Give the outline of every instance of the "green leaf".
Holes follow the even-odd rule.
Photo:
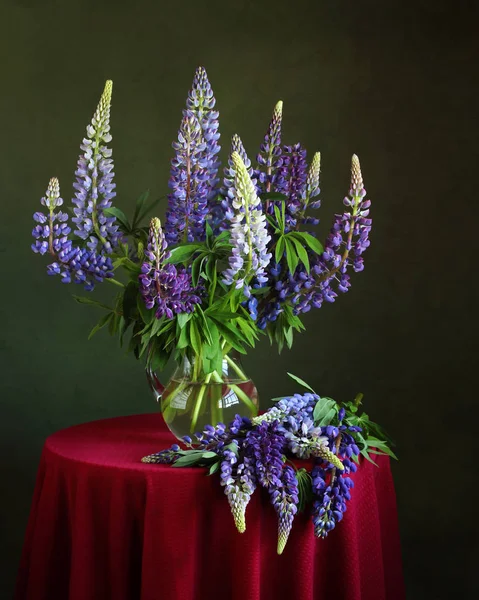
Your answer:
[[[185,243],[170,250],[170,256],[164,260],[164,264],[176,264],[186,262],[201,248],[203,248],[203,245],[198,243]]]
[[[155,320],[151,329],[150,337],[152,337],[156,336],[162,326],[164,322],[164,317],[160,317],[162,318],[155,318]]]
[[[218,458],[218,456],[215,452],[209,451],[205,452],[203,452],[202,457],[204,459]]]
[[[314,252],[317,254],[323,254],[324,249],[321,243],[315,237],[308,233],[304,232],[296,232],[295,235],[298,239],[299,235],[310,248]]]
[[[111,207],[103,209],[104,214],[115,217],[122,225],[124,230],[128,233],[131,231],[131,227],[129,223],[128,219],[124,213],[119,208],[115,207]]]
[[[149,196],[150,192],[151,191],[147,190],[141,194],[137,200],[136,203],[133,219],[132,224],[132,228],[135,228],[137,224],[138,217],[146,202]]]
[[[238,340],[238,336],[234,333],[227,327],[226,323],[222,323],[218,322],[217,325],[220,333],[224,338],[227,342],[229,344],[235,349],[242,354],[246,354],[246,352],[240,341]]]
[[[276,205],[274,205],[274,214],[275,214],[278,226],[281,231],[284,232],[284,221],[283,221],[281,213],[278,206]]]
[[[192,316],[192,313],[181,313],[177,315],[177,322],[179,327],[181,328],[185,327],[186,323],[189,321]]]
[[[100,320],[93,328],[90,333],[88,337],[89,341],[95,334],[98,331],[108,324],[114,315],[114,314],[115,313],[111,312],[103,316]]]
[[[208,475],[211,475],[218,471],[220,466],[220,461],[218,461],[214,463],[210,467]]]
[[[368,449],[362,449],[361,451],[361,455],[363,456],[370,462],[376,466],[378,466],[376,462],[375,461],[371,459],[367,450]]]
[[[189,343],[188,328],[186,325],[185,327],[181,329],[180,335],[177,342],[177,348],[179,349],[183,349],[187,347],[188,347]]]
[[[100,307],[109,311],[113,311],[113,308],[93,299],[86,297],[82,297],[74,295],[73,296],[73,297],[78,303]]]
[[[336,402],[330,398],[324,397],[318,400],[316,404],[313,413],[314,424],[318,424],[325,419],[331,414],[331,410],[336,406]]]
[[[206,223],[206,236],[207,244],[210,248],[210,243],[213,238],[213,231],[209,222],[208,220]]]
[[[202,453],[200,450],[199,452],[195,451],[189,451],[191,452],[182,456],[173,463],[172,467],[185,467],[192,466],[199,463],[202,459]]]
[[[371,448],[374,448],[395,459],[395,460],[399,460],[395,454],[384,441],[383,441],[369,435],[366,439],[368,450]]]
[[[313,393],[315,394],[316,393],[308,384],[298,377],[288,372],[288,376],[290,377],[298,383],[303,387],[309,390]]]
[[[201,348],[202,344],[201,339],[196,322],[194,319],[189,322],[190,343],[193,349],[197,355],[201,355]]]
[[[283,256],[285,248],[285,241],[283,236],[282,236],[278,238],[275,249],[275,259],[276,263],[280,263],[281,260]]]
[[[137,307],[138,283],[132,281],[128,283],[128,284],[123,295],[122,303],[122,307],[123,315],[126,321],[127,322],[133,318],[134,312]]]
[[[209,302],[212,303],[214,296],[216,288],[217,282],[217,263],[216,259],[212,256],[210,256],[206,265],[206,272],[208,279],[210,283],[209,290]]]
[[[288,196],[287,195],[276,192],[264,192],[259,195],[260,199],[285,202],[288,198]]]
[[[193,286],[197,286],[201,271],[202,271],[204,263],[207,257],[202,253],[193,261],[191,269],[191,278]]]
[[[335,418],[337,414],[337,409],[333,407],[321,418],[317,421],[317,426],[325,427],[331,424],[331,423]]]
[[[291,349],[293,342],[293,328],[291,327],[286,327],[288,328],[284,329],[284,336],[289,349]]]
[[[302,262],[305,267],[308,274],[310,273],[310,263],[307,251],[298,239],[294,237],[289,237],[286,239],[290,239],[296,247],[296,251],[300,261]]]
[[[286,257],[287,261],[288,268],[291,274],[293,275],[298,265],[299,261],[298,254],[297,256],[296,250],[292,242],[287,238],[285,238]]]

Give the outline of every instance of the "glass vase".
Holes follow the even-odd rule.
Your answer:
[[[166,386],[162,386],[158,374],[147,368],[147,378],[156,401],[160,403],[162,413],[166,424],[172,433],[180,440],[185,436],[193,437],[194,433],[202,431],[207,424],[214,425],[221,422],[227,424],[233,420],[236,414],[252,418],[258,414],[258,393],[254,384],[244,371],[239,354],[233,351],[223,357],[221,372],[214,371],[205,375],[202,371],[198,357],[184,355]]]

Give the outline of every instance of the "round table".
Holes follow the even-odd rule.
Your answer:
[[[355,488],[344,519],[325,541],[314,538],[312,524],[305,513],[297,516],[283,556],[276,555],[277,519],[266,494],[255,493],[246,511],[247,529],[243,535],[236,531],[230,509],[217,475],[207,476],[205,470],[140,463],[141,457],[167,447],[175,441],[158,413],[100,420],[59,431],[47,439],[42,454],[18,577],[15,600],[228,600],[277,600],[283,598],[298,600],[403,600],[404,596],[394,488],[388,458],[378,456],[378,468],[363,460],[354,478]]]

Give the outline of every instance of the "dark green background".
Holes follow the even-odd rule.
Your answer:
[[[290,143],[301,140],[310,152],[322,150],[322,231],[324,235],[348,188],[350,154],[359,153],[375,223],[364,273],[353,276],[351,291],[336,303],[306,316],[307,332],[297,339],[293,350],[279,357],[263,342],[245,362],[266,406],[268,398],[296,390],[286,373],[287,369],[309,381],[319,392],[344,401],[363,391],[368,412],[388,429],[397,441],[401,462],[394,464],[408,598],[477,598],[477,504],[473,485],[477,434],[471,426],[476,414],[476,321],[478,155],[477,2],[279,1],[198,2],[91,0],[54,2],[2,0],[0,18],[0,155],[0,244],[2,271],[1,342],[1,444],[2,598],[10,598],[22,543],[39,456],[46,436],[62,427],[103,417],[155,411],[140,364],[123,354],[104,332],[90,343],[85,338],[98,313],[73,302],[69,294],[82,292],[45,275],[46,261],[30,252],[32,216],[51,176],[59,176],[64,198],[69,199],[79,144],[107,77],[114,80],[112,116],[119,207],[130,212],[133,199],[149,186],[154,196],[165,193],[173,140],[196,65],[205,65],[216,94],[224,149],[234,131],[240,134],[250,155],[254,155],[278,98],[284,100],[284,139]]]

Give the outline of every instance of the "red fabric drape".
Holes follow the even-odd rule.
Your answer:
[[[42,454],[18,577],[15,600],[210,600],[217,597],[226,600],[276,600],[286,598],[297,600],[403,600],[404,596],[394,488],[388,458],[378,457],[379,469],[364,460],[354,477],[355,487],[344,519],[326,540],[315,540],[312,524],[306,515],[298,515],[283,556],[276,555],[277,518],[266,496],[256,492],[246,511],[247,529],[243,535],[236,531],[227,501],[216,475],[207,477],[203,469],[183,469],[139,463],[141,457],[169,446],[174,441],[158,413],[102,420],[62,430],[48,438]]]

